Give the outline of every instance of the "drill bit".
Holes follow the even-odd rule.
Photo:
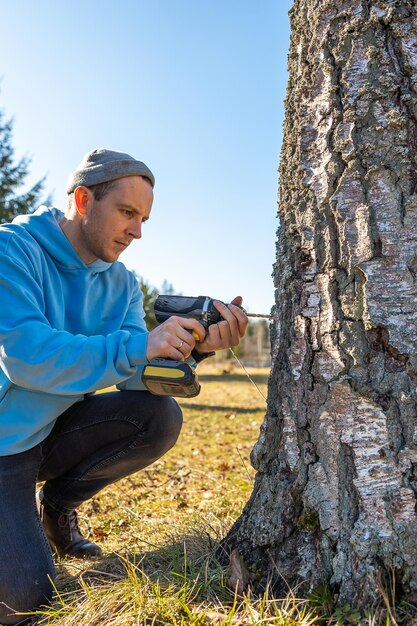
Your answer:
[[[245,312],[248,317],[262,318],[270,319],[274,319],[272,315],[253,313],[249,313]]]

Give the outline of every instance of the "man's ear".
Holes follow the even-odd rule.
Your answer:
[[[86,215],[92,196],[92,192],[86,187],[82,186],[78,186],[74,191],[74,201],[77,212],[80,216]]]

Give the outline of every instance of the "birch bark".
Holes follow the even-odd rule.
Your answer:
[[[410,600],[417,600],[417,405],[417,8],[411,0],[296,0],[290,14],[292,28],[284,137],[280,164],[279,227],[277,242],[275,320],[272,331],[273,364],[269,384],[268,410],[251,460],[258,471],[252,496],[225,542],[238,548],[261,582],[271,575],[282,591],[301,582],[305,593],[327,580],[339,594],[339,602],[365,606],[375,599],[388,574],[394,574],[398,590]]]

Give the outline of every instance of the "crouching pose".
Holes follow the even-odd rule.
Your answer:
[[[215,304],[224,320],[206,330],[195,320],[172,317],[149,333],[145,327],[141,293],[135,278],[117,259],[133,240],[141,237],[142,224],[150,217],[153,198],[154,176],[146,165],[126,154],[99,148],[86,155],[69,179],[67,212],[43,207],[0,227],[0,455],[0,625],[18,624],[25,619],[17,613],[32,611],[52,601],[54,573],[52,552],[84,558],[100,557],[101,547],[83,537],[78,527],[76,508],[106,486],[151,464],[175,444],[182,425],[182,412],[173,398],[151,395],[141,384],[141,370],[155,356],[187,361],[193,366],[209,352],[239,344],[248,324],[238,296],[231,305]],[[119,391],[98,394],[94,391],[116,385]],[[45,481],[39,494],[35,494],[36,481]],[[197,344],[191,331],[199,337]]]

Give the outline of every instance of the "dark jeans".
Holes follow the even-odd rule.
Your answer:
[[[126,391],[93,395],[74,405],[59,417],[50,435],[34,448],[19,454],[0,457],[0,625],[18,624],[22,617],[13,616],[13,612],[31,611],[50,602],[53,594],[52,582],[55,575],[52,554],[37,513],[35,498],[36,481],[45,481],[43,492],[45,503],[60,513],[69,513],[106,486],[153,463],[175,444],[182,426],[182,413],[176,402],[170,397],[154,396],[144,391]]]

